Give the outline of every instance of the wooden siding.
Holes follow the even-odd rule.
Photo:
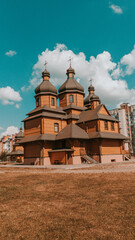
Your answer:
[[[27,158],[31,158],[29,157],[33,158],[31,157],[38,158],[40,157],[40,152],[41,146],[39,144],[35,143],[27,143],[26,145],[25,143],[24,150],[24,157]]]
[[[117,133],[119,133],[119,123],[115,122],[117,123],[114,122],[114,130],[111,130],[111,121],[107,121],[108,123],[108,129],[105,129],[104,124],[104,120],[100,120],[99,123],[99,128],[100,126],[99,131],[104,132],[109,132],[114,133],[112,132]]]
[[[104,106],[102,106],[98,113],[102,114],[109,115],[107,111]]]
[[[42,133],[51,134],[56,134],[59,132],[55,132],[54,129],[54,123],[58,123],[59,125],[59,131],[61,131],[67,124],[66,120],[62,120],[49,118],[43,118],[42,123]]]
[[[87,129],[88,127],[88,132],[96,132],[97,130],[97,121],[93,121],[86,123]]]
[[[65,152],[54,152],[49,154],[51,155],[50,156],[51,164],[54,164],[56,162],[54,161],[59,161],[60,164],[65,164],[65,159],[66,161],[65,156]]]
[[[83,95],[78,93],[67,93],[60,95],[60,105],[61,107],[65,107],[71,104],[70,99],[70,95],[74,95],[73,96],[74,99],[73,104],[77,106],[82,107],[84,106],[83,101]]]
[[[75,140],[73,142],[73,147],[74,151],[73,156],[78,156],[87,154],[86,153],[85,146],[80,144],[84,142],[83,141]]]
[[[121,141],[117,140],[113,140],[103,139],[101,142],[101,154],[122,154],[121,143]]]
[[[42,156],[45,157],[49,157],[49,155],[48,151],[52,150],[53,143],[51,142],[45,142],[44,148],[42,150]]]
[[[34,118],[36,119],[32,119],[30,120],[25,122],[24,125],[24,136],[36,135],[41,133],[41,118]]]

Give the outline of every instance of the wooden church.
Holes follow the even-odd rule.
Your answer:
[[[120,162],[124,160],[124,146],[123,142],[126,137],[120,134],[119,121],[112,117],[109,113],[105,105],[101,104],[99,97],[95,95],[95,90],[91,83],[88,89],[88,95],[84,100],[84,88],[74,79],[75,72],[70,63],[70,66],[66,73],[67,79],[59,89],[57,94],[57,90],[50,81],[50,73],[45,69],[42,74],[43,80],[39,86],[35,90],[36,108],[27,114],[27,118],[23,120],[24,124],[24,138],[21,139],[20,143],[24,148],[24,164],[35,165],[66,164],[80,164],[84,162],[106,163],[113,162]],[[57,99],[59,99],[60,106],[57,106]]]

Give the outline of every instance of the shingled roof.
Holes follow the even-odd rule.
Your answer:
[[[89,135],[89,139],[101,138],[110,139],[116,139],[127,140],[129,139],[125,136],[119,133],[104,132],[89,132],[88,135]]]
[[[87,139],[89,138],[87,133],[82,129],[78,126],[74,124],[69,124],[57,134],[56,139],[56,140],[69,139],[71,138],[76,139]]]
[[[80,123],[89,121],[94,120],[100,119],[113,121],[115,122],[119,122],[118,120],[111,116],[110,115],[100,114],[99,111],[100,110],[102,106],[103,106],[105,105],[101,104],[94,110],[89,110],[89,109],[85,111],[84,111],[80,114],[80,118],[77,122],[77,124]]]
[[[33,135],[25,137],[21,140],[19,142],[20,145],[24,143],[31,142],[40,141],[44,140],[45,142],[45,140],[50,141],[54,141],[56,136],[55,134],[36,134],[38,135]]]

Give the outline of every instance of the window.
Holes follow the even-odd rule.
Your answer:
[[[36,107],[40,106],[39,105],[39,98],[37,98],[36,101]]]
[[[70,103],[73,103],[74,101],[73,95],[70,95]]]
[[[55,106],[55,99],[53,98],[51,98],[51,105],[54,106]]]
[[[107,131],[108,129],[108,121],[104,121],[104,127]]]
[[[114,122],[111,122],[111,130],[114,131]]]
[[[54,123],[54,132],[59,132],[59,124],[58,123]]]
[[[111,159],[111,162],[116,162],[116,159]]]

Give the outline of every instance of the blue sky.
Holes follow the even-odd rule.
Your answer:
[[[134,69],[135,55],[134,51],[135,37],[134,25],[135,19],[135,0],[114,0],[110,1],[104,0],[87,0],[81,1],[77,0],[61,1],[49,0],[51,1],[41,0],[37,1],[33,0],[24,0],[16,1],[6,0],[1,2],[0,13],[0,31],[1,35],[0,40],[0,111],[0,133],[6,130],[8,126],[20,127],[20,123],[25,117],[26,113],[35,108],[34,87],[38,84],[43,67],[43,61],[46,57],[48,64],[47,68],[50,72],[52,77],[51,81],[58,87],[66,78],[65,72],[68,65],[67,60],[69,55],[73,56],[73,66],[77,72],[76,77],[85,88],[86,95],[89,83],[88,79],[93,71],[97,71],[93,76],[96,89],[98,94],[101,98],[102,102],[106,104],[109,108],[114,107],[122,101],[131,101],[132,105],[134,102]],[[121,96],[121,88],[124,95],[119,99],[118,93],[109,98],[109,94],[105,95],[107,91],[111,91],[112,86],[112,92],[119,90]],[[115,69],[121,69],[121,73],[117,74],[118,76],[110,79],[106,71],[113,73]],[[3,102],[6,93],[14,96]],[[107,69],[101,68],[103,62],[108,65]],[[62,60],[59,66],[56,65],[60,56]],[[104,78],[108,78],[108,82],[104,82]],[[36,79],[33,85],[33,75]],[[77,68],[79,62],[82,67]],[[115,80],[115,85],[111,85]],[[92,55],[93,59],[89,60]],[[114,68],[114,62],[116,65]]]

